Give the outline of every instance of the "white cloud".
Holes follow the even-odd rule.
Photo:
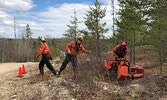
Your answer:
[[[59,21],[61,17],[62,20],[69,19],[71,15],[72,16],[73,16],[74,8],[76,11],[78,16],[79,15],[81,14],[82,15],[87,12],[85,11],[89,9],[89,6],[84,4],[62,4],[61,6],[57,8],[51,7],[50,6],[46,12],[39,13],[39,16],[44,18],[51,19],[56,19],[54,20],[59,19]]]
[[[28,18],[29,19],[17,19],[17,27],[20,27],[20,29],[25,29],[26,24],[29,24],[30,27],[32,32],[34,33],[32,37],[36,38],[39,36],[45,37],[48,35],[49,35],[54,38],[61,38],[66,31],[67,29],[67,24],[70,24],[69,20],[73,20],[71,19],[73,18],[69,17],[74,15],[74,9],[75,9],[77,13],[77,17],[79,21],[84,21],[83,17],[84,17],[87,10],[89,10],[89,5],[85,4],[69,4],[65,3],[65,4],[60,5],[57,7],[48,7],[46,11],[34,13],[28,12],[22,13],[24,12],[19,13],[18,16],[20,16]],[[12,19],[11,15],[4,12],[0,11],[0,22],[2,21],[4,25],[8,25],[8,27],[7,27],[0,28],[0,30],[1,32],[6,30],[11,36],[10,37],[14,37],[14,35],[10,33],[13,33],[13,19]],[[105,7],[107,7],[106,17],[103,20],[103,22],[107,22],[107,24],[106,28],[109,28],[110,30],[108,34],[107,32],[107,37],[108,35],[110,36],[112,35],[112,31],[111,29],[112,25],[111,6],[112,5],[103,5],[103,9]],[[84,24],[84,23],[80,24],[79,25],[79,29],[83,29],[85,27]],[[29,0],[28,0],[26,1],[31,1]],[[27,0],[23,0],[25,1]],[[1,27],[1,23],[0,26]]]
[[[0,11],[0,18],[4,18],[8,17],[7,13]]]
[[[2,11],[0,11],[0,33],[2,37],[2,33],[6,33],[4,34],[9,36],[6,36],[10,38],[15,36],[12,34],[14,33],[13,29],[14,31],[14,20],[13,15],[7,13]],[[18,33],[20,29],[21,27],[21,29],[25,28],[27,24],[30,24],[33,28],[34,26],[37,27],[36,24],[37,26],[36,22],[32,21],[23,20],[16,18],[16,32]],[[38,28],[34,28],[35,30]]]
[[[85,4],[62,4],[61,6],[57,8],[51,7],[50,6],[46,12],[44,12],[38,13],[39,20],[44,22],[40,23],[38,27],[40,27],[44,29],[43,32],[39,32],[42,33],[46,33],[52,36],[53,37],[57,38],[57,37],[59,38],[63,36],[62,34],[66,32],[67,28],[67,24],[70,24],[69,20],[72,20],[73,19],[69,16],[74,16],[74,9],[75,9],[77,13],[77,17],[79,21],[84,21],[84,19],[83,18],[89,9],[89,6]],[[110,29],[112,25],[111,9],[110,5],[106,5],[102,6],[102,8],[107,7],[106,16],[102,21],[104,22],[104,21],[108,23],[106,24],[108,25],[105,27]],[[82,24],[79,24],[79,29],[81,29],[85,28],[84,23],[80,23]],[[111,36],[111,32],[110,32],[107,34]]]
[[[27,11],[35,6],[36,5],[34,5],[32,0],[0,0],[0,10],[9,11],[17,11],[15,10],[22,11]]]
[[[8,20],[7,20],[3,22],[5,23],[4,24],[8,25],[12,25],[12,22]]]
[[[57,8],[51,7],[48,8],[46,12],[42,12],[37,14],[39,19],[38,20],[43,22],[41,23],[40,23],[38,27],[43,28],[41,29],[45,29],[41,32],[37,32],[43,34],[45,33],[48,34],[53,37],[58,38],[62,37],[63,35],[61,34],[64,34],[67,29],[67,24],[70,24],[69,20],[72,20],[71,16],[74,16],[74,9],[76,9],[77,15],[78,20],[80,21],[82,20],[83,22],[83,17],[86,12],[89,8],[89,6],[85,4],[63,4]],[[36,34],[35,36],[36,36],[40,34]]]
[[[1,33],[5,32],[3,28],[1,27],[0,26],[0,31]]]
[[[3,25],[1,26],[6,25],[11,25],[11,21],[12,17],[8,14],[6,12],[0,11],[0,23],[1,21],[0,25]]]

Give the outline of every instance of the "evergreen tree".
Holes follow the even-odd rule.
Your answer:
[[[118,28],[117,29],[117,33],[115,37],[117,38],[118,42],[127,41],[128,43],[128,44],[130,51],[130,61],[131,63],[133,59],[133,64],[135,64],[135,57],[136,59],[135,55],[136,49],[135,51],[136,44],[138,41],[139,36],[141,36],[142,30],[146,28],[145,25],[146,21],[144,20],[144,16],[142,11],[140,2],[137,0],[118,0],[120,4],[119,6],[121,7],[121,8],[117,14],[120,16],[118,17],[120,18],[116,19],[116,24]]]
[[[161,67],[164,62],[167,56],[167,52],[166,51],[167,47],[167,43],[166,39],[167,35],[167,16],[166,18],[167,14],[166,10],[167,4],[167,0],[153,0],[151,1],[146,1],[146,5],[147,4],[149,8],[147,12],[148,15],[150,19],[149,28],[150,26],[149,34],[150,32],[150,37],[149,41],[152,46],[153,46],[155,51],[156,51],[158,55],[155,56],[158,58],[160,64]],[[161,74],[162,72],[162,66],[161,68],[160,66]]]
[[[29,24],[27,24],[26,27],[26,38],[29,39],[30,39],[33,33],[32,31],[31,33],[31,30],[29,26]]]
[[[90,10],[88,11],[87,12],[85,19],[84,17],[85,21],[86,22],[84,22],[87,27],[88,30],[88,35],[87,32],[84,33],[88,36],[89,35],[91,37],[91,41],[90,44],[93,50],[95,49],[97,57],[98,56],[100,56],[100,49],[101,51],[100,44],[100,39],[105,35],[102,35],[108,31],[108,29],[103,27],[107,26],[106,25],[106,22],[101,23],[101,20],[105,17],[106,13],[106,9],[102,9],[102,8],[99,2],[97,1],[99,0],[96,0],[94,4],[94,7],[91,7],[90,5]],[[93,42],[95,43],[92,43]]]
[[[70,20],[71,25],[67,25],[68,29],[69,28],[66,32],[68,33],[64,34],[63,35],[71,39],[75,39],[76,41],[76,37],[79,35],[78,24],[79,23],[80,23],[78,20],[77,16],[76,18],[76,12],[74,8],[74,16],[71,16],[71,17],[73,20],[72,21]]]

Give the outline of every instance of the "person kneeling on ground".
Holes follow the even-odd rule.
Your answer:
[[[113,50],[113,53],[116,58],[121,58],[125,59],[128,51],[126,45],[127,43],[126,42],[122,42],[122,43],[117,45]]]
[[[42,53],[42,58],[39,64],[39,69],[42,76],[44,75],[44,68],[43,70],[44,66],[45,62],[47,66],[50,71],[55,75],[56,75],[56,72],[52,65],[51,66],[50,60],[52,60],[52,56],[50,51],[46,43],[46,40],[43,38],[42,37],[40,41],[41,43],[41,47],[38,54],[37,54],[36,58],[38,58]]]
[[[126,60],[126,56],[128,51],[127,48],[127,42],[122,42],[122,43],[117,45],[113,50],[113,55],[115,56],[115,60],[117,60],[117,58],[121,58],[122,60]],[[130,67],[129,69],[130,65],[129,63],[128,66],[128,71],[130,74]]]
[[[78,52],[82,50],[82,52],[87,53],[91,53],[91,51],[86,50],[83,46],[82,44],[81,46],[81,44],[83,40],[83,36],[78,36],[77,39],[77,41],[72,41],[68,44],[66,46],[67,53],[65,58],[63,62],[61,67],[60,68],[59,73],[58,71],[57,77],[60,77],[61,72],[65,69],[66,66],[69,62],[69,60],[72,64],[74,73],[74,77],[76,78],[76,74],[77,62],[77,55],[80,53]]]

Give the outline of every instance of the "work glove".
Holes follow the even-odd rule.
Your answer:
[[[52,60],[52,57],[50,57],[50,60]]]
[[[69,54],[71,54],[71,51],[66,52]]]
[[[92,53],[92,51],[89,51],[87,52]]]

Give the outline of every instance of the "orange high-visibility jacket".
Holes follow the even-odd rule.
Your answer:
[[[115,53],[117,52],[118,54],[122,54],[125,58],[126,56],[128,51],[126,47],[125,48],[121,47],[121,44],[117,45],[113,50],[114,57],[115,56],[119,56]]]
[[[37,57],[41,55],[41,54],[45,54],[49,53],[49,54],[51,57],[51,53],[47,45],[43,43],[42,42],[38,55],[37,53]]]
[[[80,45],[79,49],[78,47],[78,51],[76,51],[76,41],[71,41],[70,43],[66,45],[66,49],[67,51],[71,51],[71,54],[69,54],[74,56],[78,55],[79,51],[83,50],[81,51],[85,53],[86,53],[90,52],[84,48],[83,45]]]

